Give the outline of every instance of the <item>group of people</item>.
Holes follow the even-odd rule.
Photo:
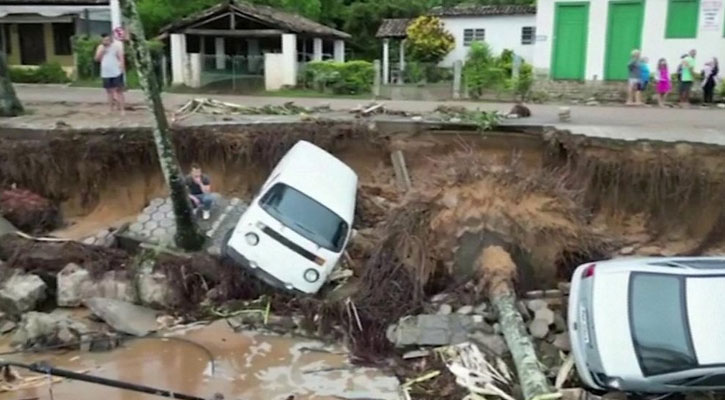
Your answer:
[[[647,88],[653,77],[659,107],[665,106],[666,98],[672,88],[672,82],[669,68],[667,62],[663,57],[659,59],[653,75],[650,69],[647,57],[643,57],[638,49],[632,51],[630,62],[628,66],[628,92],[627,105],[642,105],[642,94]],[[677,68],[678,99],[681,106],[689,105],[692,88],[696,79],[696,69],[695,58],[698,53],[694,49],[683,55]],[[706,62],[701,72],[701,82],[704,104],[713,103],[715,89],[719,81],[719,67],[717,58],[713,58]]]

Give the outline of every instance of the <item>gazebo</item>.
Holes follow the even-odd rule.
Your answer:
[[[203,58],[209,58],[213,69],[223,70],[229,56],[246,58],[245,73],[264,75],[267,89],[277,89],[285,85],[296,86],[298,63],[329,58],[343,63],[345,59],[345,40],[350,38],[349,34],[318,23],[301,16],[281,11],[268,6],[254,5],[240,1],[228,0],[217,5],[175,22],[163,28],[160,38],[169,40],[173,83],[200,86],[198,81],[201,69],[208,67]]]
[[[405,69],[405,39],[408,37],[406,32],[408,25],[414,20],[410,19],[384,19],[375,36],[383,40],[382,69],[382,80],[383,84],[389,84],[391,81],[391,74],[389,49],[391,40],[399,40],[399,50],[398,79],[402,82],[402,74]]]

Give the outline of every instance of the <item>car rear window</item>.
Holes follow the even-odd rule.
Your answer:
[[[634,345],[642,371],[645,376],[655,375],[688,369],[697,365],[688,327],[684,291],[684,279],[677,276],[658,274],[634,273],[630,282],[630,316]]]
[[[299,191],[285,184],[277,183],[260,199],[260,206],[272,216],[296,232],[322,247],[337,252],[341,250],[347,236],[348,224],[336,214],[316,201]]]

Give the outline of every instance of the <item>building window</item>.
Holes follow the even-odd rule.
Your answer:
[[[698,17],[700,0],[669,0],[667,18],[665,38],[695,38],[697,34]]]
[[[535,27],[529,26],[525,26],[527,27],[522,27],[521,42],[522,45],[529,45],[534,43],[535,37]]]
[[[485,39],[485,29],[464,29],[464,35],[463,42],[464,46],[470,46],[472,42],[483,42]]]
[[[73,23],[52,23],[55,55],[72,55],[72,45],[71,41],[75,32]]]

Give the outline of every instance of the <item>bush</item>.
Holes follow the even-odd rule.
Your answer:
[[[407,49],[412,60],[424,62],[437,63],[441,61],[455,46],[455,40],[452,34],[445,29],[443,23],[439,18],[432,16],[421,16],[413,21],[406,30],[407,35],[406,44]]]
[[[405,82],[416,84],[427,83],[435,83],[449,81],[453,81],[453,73],[452,68],[439,67],[437,64],[416,62],[415,60],[410,62],[406,63],[403,77]]]
[[[372,63],[365,61],[352,61],[343,63],[330,61],[315,61],[307,64],[302,74],[302,83],[304,87],[314,89],[323,92],[330,90],[336,94],[356,94],[369,92],[373,84],[374,75],[374,71]]]
[[[10,78],[12,82],[19,83],[66,83],[70,81],[66,73],[63,69],[60,64],[56,62],[41,64],[38,68],[16,67],[10,68]]]
[[[479,98],[485,89],[494,88],[502,88],[505,84],[506,76],[503,68],[499,67],[496,57],[493,55],[489,45],[482,42],[473,42],[469,51],[463,72],[465,83],[471,97],[475,98]]]
[[[524,101],[528,99],[530,93],[533,86],[534,80],[533,68],[531,64],[521,62],[523,63],[520,66],[518,78],[512,79],[512,86],[514,93],[518,96],[520,101]]]

